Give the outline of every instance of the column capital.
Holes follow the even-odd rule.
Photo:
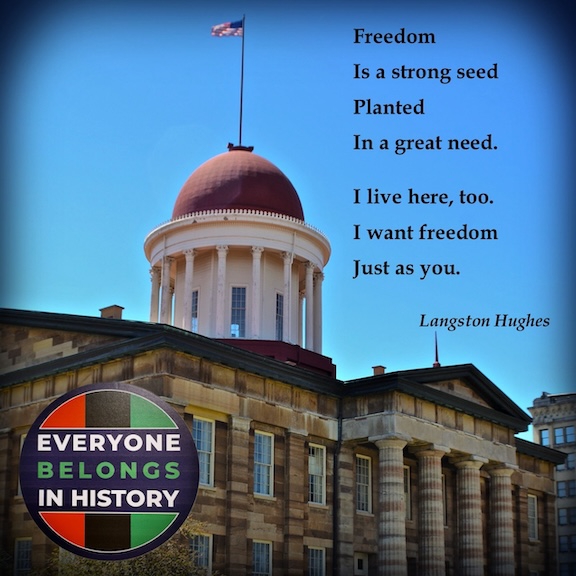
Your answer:
[[[484,468],[492,477],[497,476],[506,476],[511,477],[513,473],[519,469],[519,466],[514,464],[500,463],[494,463],[490,464]]]
[[[434,443],[427,443],[429,444],[411,446],[409,450],[417,456],[436,455],[442,456],[450,452],[451,450],[449,447],[442,445]]]
[[[195,256],[197,252],[195,249],[186,249],[188,250],[184,250],[184,254],[187,260],[193,259]]]
[[[293,260],[293,253],[285,251],[283,253],[282,251],[282,256],[283,260],[287,263],[291,263]]]
[[[264,250],[264,247],[258,246],[252,246],[251,251],[254,256],[261,256]]]
[[[313,272],[315,268],[315,264],[313,262],[309,261],[308,260],[305,264],[305,266],[307,270],[308,271],[306,272],[311,271]]]
[[[373,436],[368,438],[369,441],[374,443],[379,448],[391,447],[404,448],[410,441],[412,437],[399,433],[397,434],[386,434],[377,436]]]
[[[475,469],[479,470],[483,466],[488,463],[489,459],[476,455],[464,455],[464,456],[453,458],[452,462],[457,468],[461,469],[466,468],[471,469]]]
[[[224,255],[228,252],[228,248],[229,249],[227,245],[219,245],[215,247],[219,255],[223,254]]]

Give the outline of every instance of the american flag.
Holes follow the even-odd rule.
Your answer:
[[[240,21],[228,22],[216,25],[212,27],[211,31],[211,35],[220,37],[229,36],[243,36],[243,23],[241,19]]]

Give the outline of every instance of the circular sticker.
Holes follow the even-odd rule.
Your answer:
[[[23,445],[20,464],[20,479],[22,495],[30,513],[40,528],[58,545],[80,556],[105,560],[118,560],[130,558],[149,552],[170,538],[186,519],[194,502],[198,487],[198,457],[191,433],[182,419],[169,405],[150,392],[131,385],[112,383],[85,386],[64,394],[45,409],[30,428]]]

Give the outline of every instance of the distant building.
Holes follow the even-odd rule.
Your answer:
[[[552,394],[544,392],[541,397],[534,400],[533,406],[529,408],[533,418],[533,425],[534,441],[544,446],[552,447],[568,454],[565,461],[556,466],[557,501],[557,519],[559,572],[560,576],[576,576],[576,438],[575,434],[576,426],[576,393]]]
[[[91,383],[124,382],[143,387],[168,400],[188,423],[200,456],[200,490],[192,513],[204,524],[206,532],[191,542],[206,568],[229,576],[260,575],[352,575],[545,576],[554,574],[557,566],[554,468],[565,460],[562,452],[518,438],[532,419],[472,364],[388,372],[378,365],[370,376],[351,381],[338,380],[332,359],[322,355],[322,277],[331,251],[327,238],[305,222],[297,192],[279,169],[243,146],[232,149],[208,161],[192,174],[176,201],[172,219],[149,233],[144,248],[152,269],[151,322],[123,321],[119,305],[102,309],[102,318],[13,310],[1,310],[0,447],[1,548],[14,557],[16,575],[41,567],[54,545],[33,525],[19,492],[18,469],[21,441],[35,418],[48,403],[70,389]]]

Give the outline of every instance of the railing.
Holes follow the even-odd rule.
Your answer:
[[[302,225],[327,239],[326,235],[318,228],[309,224],[302,220],[286,215],[273,212],[251,209],[235,209],[231,210],[225,209],[219,209],[215,210],[208,210],[195,212],[180,216],[166,221],[155,227],[146,237],[146,241],[160,229],[170,224],[181,221],[209,216],[248,216],[252,215],[276,218],[297,224]]]

